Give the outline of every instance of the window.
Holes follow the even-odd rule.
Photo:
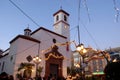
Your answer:
[[[96,65],[96,60],[93,60],[93,65]]]
[[[103,62],[102,64],[102,59],[99,59],[98,62],[99,62],[99,66],[102,66]]]
[[[14,60],[13,59],[13,54],[10,58],[10,61]]]
[[[64,21],[67,21],[67,18],[65,14],[64,17]]]
[[[56,17],[56,21],[58,21],[59,20],[59,16],[57,15]]]
[[[99,65],[99,71],[103,71],[103,63],[101,58],[99,61],[98,59]]]
[[[96,60],[93,60],[93,71],[94,73],[97,69]]]
[[[4,66],[5,62],[3,62],[1,70],[2,72],[4,70]]]

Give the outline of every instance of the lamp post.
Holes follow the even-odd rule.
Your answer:
[[[79,44],[76,48],[77,48],[77,50],[81,56],[80,60],[80,67],[82,78],[82,80],[85,80],[85,71],[83,65],[81,63],[83,63],[84,64],[85,53],[88,51],[85,49],[83,44]],[[82,58],[82,62],[81,62],[81,58]]]
[[[37,80],[38,76],[38,71],[37,73],[38,67],[39,63],[40,65],[41,59],[38,55],[34,57],[33,60],[33,61],[36,65],[36,80]]]
[[[84,59],[86,51],[86,49],[85,49],[83,44],[81,43],[80,42],[80,30],[79,26],[80,18],[80,6],[81,0],[79,0],[78,5],[79,3],[78,8],[78,28],[77,26],[78,30],[78,41],[79,43],[77,47],[76,45],[77,50],[81,56],[82,58],[82,62],[84,65]],[[82,72],[82,80],[85,80],[85,75],[84,77],[85,73],[84,68],[82,68],[81,59],[80,57],[80,65]]]

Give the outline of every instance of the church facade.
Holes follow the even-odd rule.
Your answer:
[[[5,51],[4,52],[5,55],[4,56],[0,58],[0,72],[6,72],[11,75],[15,75],[14,76],[16,79],[16,75],[19,74],[23,76],[34,77],[35,77],[37,73],[36,72],[38,67],[42,67],[42,70],[40,74],[43,77],[47,77],[51,74],[56,76],[57,77],[67,77],[67,67],[70,67],[71,65],[71,50],[69,45],[70,39],[70,30],[69,32],[70,27],[68,19],[69,18],[69,14],[65,11],[61,9],[55,13],[53,14],[54,20],[54,25],[53,23],[54,31],[49,30],[43,27],[40,27],[34,31],[33,31],[28,28],[24,30],[24,35],[18,35],[13,39],[10,42],[10,48]],[[26,66],[30,65],[33,66],[26,69],[31,69],[31,70],[30,74],[27,75],[24,68],[21,69],[21,65],[23,67],[25,67],[26,64]],[[34,56],[35,57],[38,56],[41,60],[38,64],[33,61]]]

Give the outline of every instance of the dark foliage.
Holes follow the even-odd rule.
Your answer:
[[[119,80],[120,78],[120,62],[112,62],[110,63],[106,65],[108,66],[106,66],[104,71],[105,73],[106,80]]]

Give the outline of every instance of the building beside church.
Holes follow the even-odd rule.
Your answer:
[[[43,67],[41,74],[42,77],[47,77],[51,74],[56,76],[57,77],[67,77],[67,67],[70,67],[71,65],[71,50],[69,45],[70,37],[70,30],[69,32],[70,27],[68,19],[69,18],[69,14],[65,11],[61,9],[55,13],[53,14],[54,20],[54,25],[53,23],[54,31],[49,30],[43,27],[40,27],[34,31],[33,31],[28,28],[27,27],[24,31],[24,34],[18,35],[10,41],[10,46],[7,50],[2,53],[6,56],[4,56],[0,58],[0,72],[6,72],[11,75],[15,75],[14,76],[16,79],[16,75],[19,74],[23,76],[26,76],[35,77],[36,73],[36,68],[37,68],[33,60],[34,57],[37,56],[41,58],[41,62],[39,63],[38,68],[39,66]],[[23,63],[27,65],[28,64],[33,64],[32,68],[30,67],[32,69],[30,73],[26,74],[28,73],[23,69],[19,70],[23,64]]]
[[[106,49],[106,51],[110,54],[111,60],[112,62],[116,61],[120,61],[120,47],[116,47],[114,48]]]
[[[82,56],[77,52],[79,51],[75,51],[73,52],[74,62],[74,66],[80,68],[82,67],[82,71],[84,68],[85,74],[86,77],[90,77],[95,76],[96,78],[100,78],[100,80],[102,80],[102,79],[104,76],[104,69],[107,64],[107,59],[106,61],[105,56],[110,62],[110,57],[109,53],[105,52],[102,54],[102,51],[101,53],[98,49],[98,51],[93,49],[90,47],[86,48],[87,51],[84,56],[83,56]],[[84,57],[84,61],[83,63],[83,58]],[[103,55],[104,53],[105,57]]]

